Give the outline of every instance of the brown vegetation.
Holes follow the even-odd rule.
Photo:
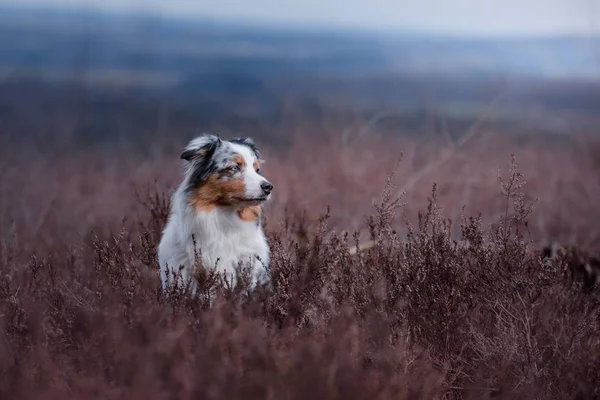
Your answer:
[[[246,293],[243,278],[237,288],[226,288],[212,274],[200,274],[197,298],[191,299],[178,287],[167,296],[160,293],[155,250],[169,209],[167,194],[181,179],[177,150],[144,156],[128,149],[113,148],[112,154],[63,148],[11,150],[3,160],[1,193],[0,302],[0,398],[124,398],[131,399],[246,398],[293,399],[490,398],[591,399],[600,397],[600,311],[597,285],[580,273],[597,261],[570,250],[540,255],[536,250],[553,239],[594,253],[600,240],[599,169],[590,145],[577,147],[571,139],[561,146],[548,146],[540,138],[516,148],[509,139],[483,134],[462,143],[383,138],[376,135],[322,136],[319,141],[299,140],[289,149],[277,150],[261,144],[266,160],[263,173],[275,186],[274,198],[265,211],[265,226],[272,249],[273,291]],[[369,239],[374,245],[356,253],[351,249]],[[393,179],[386,176],[403,153]],[[519,163],[506,168],[514,151]]]

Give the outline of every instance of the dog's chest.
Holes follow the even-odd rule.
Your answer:
[[[206,266],[214,267],[216,262],[217,264],[227,268],[241,261],[246,262],[251,260],[255,260],[257,255],[264,262],[268,261],[268,247],[262,230],[255,223],[242,221],[238,219],[215,214],[206,216],[198,219],[195,231],[195,235],[197,239],[197,245],[200,249],[201,253],[201,257]]]

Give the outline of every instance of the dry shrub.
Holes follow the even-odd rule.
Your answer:
[[[486,224],[482,216],[463,215],[459,221],[449,220],[440,209],[439,186],[435,186],[415,222],[397,220],[399,210],[406,207],[390,177],[366,227],[374,246],[355,255],[350,249],[362,241],[358,231],[353,235],[337,231],[329,212],[317,219],[292,208],[275,224],[270,220],[269,235],[272,251],[273,290],[252,292],[223,287],[219,281],[203,275],[199,281],[199,298],[190,298],[182,288],[175,288],[166,296],[160,292],[155,248],[167,215],[168,197],[161,193],[142,197],[143,218],[125,223],[117,234],[97,234],[73,249],[43,257],[15,257],[14,242],[0,247],[0,398],[126,398],[130,399],[195,398],[354,398],[358,399],[503,398],[597,398],[600,394],[600,373],[596,363],[600,355],[600,312],[597,289],[585,293],[571,273],[567,256],[543,258],[533,251],[529,236],[530,202],[523,193],[523,178],[514,161],[507,177],[503,177],[496,223]],[[407,235],[401,234],[397,226],[404,226]]]
[[[600,242],[600,210],[596,201],[600,188],[597,160],[592,143],[577,141],[573,138],[554,139],[555,145],[545,137],[533,138],[520,144],[508,134],[485,129],[454,142],[434,134],[426,134],[418,138],[387,134],[356,128],[352,131],[342,131],[342,125],[315,127],[310,135],[292,137],[290,147],[280,148],[265,140],[259,142],[266,160],[264,171],[275,186],[274,196],[266,211],[268,229],[278,230],[288,211],[295,214],[304,212],[309,220],[316,220],[330,205],[330,223],[341,230],[351,231],[364,228],[364,220],[370,212],[390,169],[402,153],[404,161],[395,175],[399,193],[406,190],[404,214],[415,224],[417,212],[426,203],[431,186],[436,183],[444,217],[459,221],[463,205],[468,216],[482,213],[485,224],[497,221],[503,214],[503,201],[497,194],[497,169],[514,153],[519,157],[521,170],[528,178],[528,193],[540,199],[528,226],[532,236],[542,246],[552,241],[597,247]],[[179,152],[186,140],[182,138],[159,138],[144,152],[132,145],[112,143],[84,150],[69,142],[55,144],[44,137],[33,141],[35,145],[6,142],[0,149],[0,232],[5,241],[11,242],[18,233],[20,251],[26,255],[34,252],[40,256],[50,251],[65,251],[92,232],[102,235],[119,228],[123,215],[133,219],[146,210],[136,193],[144,193],[149,189],[168,194],[182,179]],[[406,237],[406,227],[400,220],[395,227],[402,237]],[[455,223],[453,234],[460,234],[459,227]]]

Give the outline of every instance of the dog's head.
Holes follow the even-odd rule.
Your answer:
[[[189,196],[190,202],[197,211],[209,210],[219,206],[231,206],[237,208],[242,208],[261,205],[270,198],[274,186],[262,176],[260,165],[263,160],[257,147],[250,138],[238,138],[230,140],[224,140],[212,134],[206,134],[192,140],[182,152],[181,157],[186,163],[186,190]]]

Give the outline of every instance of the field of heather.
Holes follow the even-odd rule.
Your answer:
[[[332,125],[314,127],[309,134],[289,133],[285,147],[267,136],[256,139],[265,157],[264,174],[275,185],[274,196],[265,211],[265,225],[272,251],[273,292],[247,292],[243,280],[237,288],[224,287],[211,273],[198,276],[201,291],[192,299],[176,287],[168,297],[160,292],[155,249],[167,216],[169,195],[182,176],[179,152],[189,137],[175,136],[148,144],[143,150],[126,143],[83,147],[66,140],[5,141],[0,156],[0,398],[12,399],[370,399],[592,399],[600,397],[600,291],[595,283],[600,239],[600,142],[588,136],[550,137],[531,135],[524,141],[482,126],[454,135],[433,132],[416,137],[385,135]],[[555,242],[563,246],[547,254],[541,250]],[[356,255],[350,249],[360,243],[369,245]],[[208,296],[217,298],[209,307]]]

